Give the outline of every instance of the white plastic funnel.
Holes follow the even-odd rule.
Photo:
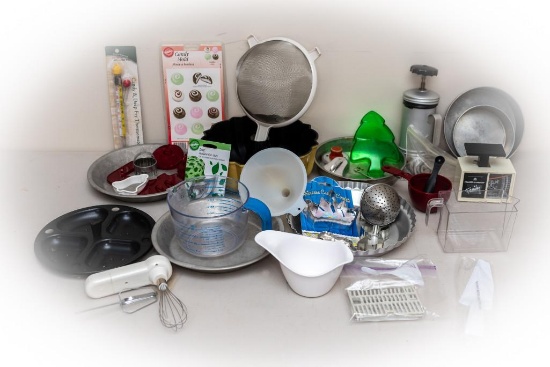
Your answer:
[[[256,153],[248,160],[244,166],[240,176],[240,181],[244,183],[249,190],[251,196],[261,201],[267,205],[271,212],[271,216],[278,216],[286,214],[297,215],[307,206],[303,198],[307,183],[307,174],[304,165],[298,156],[289,150],[282,148],[267,148]]]
[[[353,253],[343,241],[328,241],[296,234],[271,230],[259,232],[255,237],[255,241],[273,255],[280,263],[283,274],[290,287],[298,294],[305,297],[319,297],[330,291],[338,279],[344,265],[353,261]]]

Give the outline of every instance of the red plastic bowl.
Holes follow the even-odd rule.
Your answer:
[[[425,212],[429,199],[438,198],[440,191],[447,191],[452,189],[452,184],[450,180],[443,176],[439,175],[437,177],[435,187],[433,193],[427,193],[423,191],[425,185],[430,175],[429,173],[421,173],[413,176],[409,179],[408,186],[409,195],[414,208],[422,212]],[[435,212],[438,208],[433,208],[431,212]]]

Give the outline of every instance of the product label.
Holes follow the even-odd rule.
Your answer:
[[[231,146],[230,144],[215,142],[197,139],[190,139],[189,144],[185,176],[186,178],[190,178],[204,176],[218,176],[227,177],[230,156]]]
[[[203,132],[209,129],[214,123],[225,119],[224,104],[224,84],[222,50],[221,43],[206,44],[166,45],[161,47],[164,83],[164,93],[169,143],[188,143],[190,139],[198,139],[203,136]]]
[[[488,173],[464,173],[463,179],[462,192],[462,197],[467,198],[484,198],[485,192],[487,185]]]

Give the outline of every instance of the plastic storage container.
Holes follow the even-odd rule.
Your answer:
[[[520,201],[516,198],[507,196],[501,193],[501,202],[490,201],[480,202],[457,202],[457,191],[440,192],[439,198],[431,199],[428,203],[428,209],[440,207],[439,222],[437,230],[438,239],[444,252],[490,252],[507,251],[517,215],[517,205]],[[426,225],[429,223],[430,210],[426,210]],[[490,197],[494,198],[498,193],[490,193]]]

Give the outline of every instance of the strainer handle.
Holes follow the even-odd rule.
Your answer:
[[[309,60],[313,62],[314,61],[321,55],[321,52],[319,48],[317,47],[315,47],[315,48],[308,52],[308,56]]]
[[[256,133],[254,139],[254,141],[261,142],[263,142],[267,140],[270,128],[270,126],[266,126],[259,123],[257,123],[257,128]]]
[[[249,35],[247,38],[247,42],[250,48],[251,47],[252,47],[259,43],[259,40],[253,35]]]

